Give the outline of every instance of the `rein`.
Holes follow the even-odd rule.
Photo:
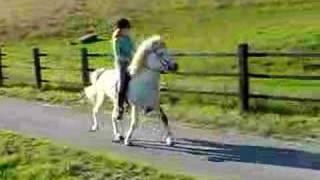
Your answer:
[[[161,73],[162,71],[157,69],[153,69],[145,65],[144,64],[144,68],[153,72]]]

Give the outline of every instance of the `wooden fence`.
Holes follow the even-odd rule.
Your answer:
[[[6,55],[7,54],[3,53],[1,47],[0,49],[0,86],[3,86],[4,82],[5,81],[3,80],[8,78],[4,77],[3,73],[3,69],[6,68],[8,68],[4,65],[3,65],[2,61],[3,59]]]
[[[273,75],[250,73],[248,68],[249,66],[249,57],[256,57],[260,58],[267,57],[297,57],[320,58],[320,53],[291,53],[269,52],[250,52],[248,44],[240,44],[236,53],[172,53],[173,56],[180,57],[233,57],[238,59],[238,65],[239,69],[238,73],[203,73],[181,72],[174,73],[177,75],[188,76],[186,75],[199,76],[222,76],[239,78],[239,88],[238,92],[227,92],[205,91],[195,91],[176,89],[169,89],[171,88],[161,89],[165,92],[179,93],[196,94],[212,95],[233,96],[238,96],[240,109],[243,112],[248,111],[250,106],[249,102],[250,98],[270,99],[292,101],[303,101],[320,102],[320,99],[296,97],[278,96],[259,94],[250,93],[250,78],[277,79],[285,79],[308,80],[320,80],[320,76],[307,76],[285,75]],[[112,58],[112,54],[106,53],[89,53],[87,49],[83,48],[81,51],[81,69],[78,70],[81,71],[82,84],[85,86],[89,84],[89,73],[94,70],[90,66],[90,57],[104,57],[108,56]],[[42,78],[42,71],[49,68],[41,66],[41,58],[49,55],[41,52],[39,48],[33,48],[33,60],[34,64],[35,80],[37,87],[41,89],[44,82],[50,82]],[[0,86],[4,85],[4,81],[9,78],[4,76],[2,69],[8,67],[3,64],[2,60],[7,55],[0,50]]]
[[[42,88],[42,83],[46,82],[50,82],[48,80],[44,80],[42,77],[42,70],[49,69],[46,67],[41,66],[41,57],[44,57],[49,56],[45,53],[41,53],[39,48],[34,48],[33,50],[33,54],[34,70],[35,78],[37,87],[40,89]]]

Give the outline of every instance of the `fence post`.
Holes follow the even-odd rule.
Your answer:
[[[84,86],[86,86],[90,83],[89,80],[90,82],[89,73],[89,67],[88,56],[88,52],[87,48],[82,48],[81,51],[81,58],[82,70],[81,68],[82,72],[82,81]]]
[[[5,54],[2,54],[2,50],[0,46],[0,86],[3,86],[3,78],[4,80],[3,76],[2,67],[3,69],[2,62],[2,56]]]
[[[240,103],[239,101],[241,113],[242,112],[245,112],[249,110],[249,84],[248,65],[248,54],[249,56],[248,49],[249,49],[248,44],[243,43],[238,46],[238,50],[239,66],[239,97]]]
[[[0,86],[3,86],[4,82],[3,84],[4,78],[2,68],[3,68],[2,59],[4,55],[2,52],[1,46],[0,48]]]
[[[42,87],[42,80],[41,71],[40,52],[39,48],[33,48],[33,53],[34,67],[36,82],[37,88],[41,89]]]

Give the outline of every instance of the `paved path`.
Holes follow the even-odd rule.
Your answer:
[[[285,179],[296,180],[320,180],[320,145],[314,144],[295,144],[276,140],[250,136],[244,136],[231,133],[219,135],[206,131],[191,129],[174,125],[173,128],[177,138],[177,143],[175,147],[167,147],[159,141],[161,133],[159,129],[161,123],[144,123],[140,126],[139,131],[135,136],[134,147],[126,147],[122,145],[111,143],[111,135],[112,130],[109,120],[103,121],[103,126],[99,132],[93,133],[88,133],[90,115],[87,113],[82,113],[67,107],[59,106],[52,106],[39,103],[7,98],[0,98],[0,129],[6,129],[15,131],[38,137],[46,137],[64,143],[85,148],[90,148],[101,151],[105,150],[122,155],[133,160],[141,159],[149,164],[160,167],[195,175],[202,175],[207,177],[214,176],[223,179],[270,180],[281,180]],[[100,119],[107,119],[108,115],[104,116],[100,115]]]

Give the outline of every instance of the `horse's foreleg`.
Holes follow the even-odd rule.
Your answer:
[[[119,130],[118,122],[119,123],[117,120],[117,106],[114,106],[112,114],[112,118],[113,132],[114,137],[113,142],[119,142],[123,141],[124,137],[123,139],[123,135],[122,137]]]
[[[133,134],[133,131],[136,129],[138,121],[138,107],[133,105],[132,106],[131,116],[130,123],[130,127],[126,136],[125,141],[125,145],[131,145],[131,144],[130,140]]]
[[[160,118],[163,123],[164,127],[166,131],[165,141],[168,146],[173,146],[174,144],[172,136],[172,133],[169,125],[167,116],[164,112],[162,108],[160,106]]]
[[[98,92],[96,99],[93,109],[92,113],[93,119],[92,128],[91,126],[91,131],[96,131],[98,128],[97,115],[102,104],[103,104],[104,98],[104,94],[100,92],[99,94]]]

